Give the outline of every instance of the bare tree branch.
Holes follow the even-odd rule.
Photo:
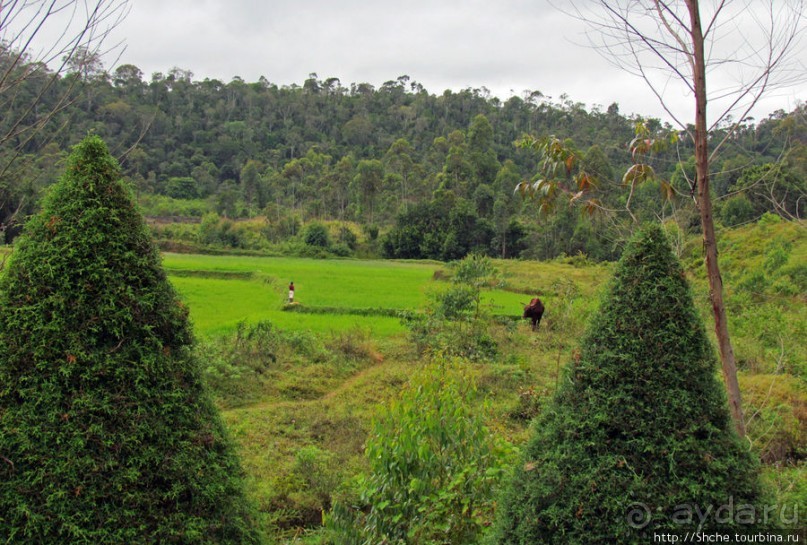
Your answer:
[[[32,150],[33,145],[43,145],[37,139],[45,126],[50,124],[76,100],[78,89],[87,77],[88,61],[107,55],[120,48],[120,43],[105,49],[112,32],[129,13],[129,0],[0,0],[0,144],[4,152],[0,159],[0,181],[6,180],[0,187],[0,200],[3,206],[0,221],[4,229],[9,227],[28,203],[22,198],[11,179],[12,166]]]
[[[14,120],[6,119],[7,130],[0,136],[0,144],[16,139],[24,132],[36,133],[70,103],[76,84],[75,80],[61,90],[50,111],[38,115],[32,123],[29,118],[79,55],[101,56],[109,52],[103,49],[105,42],[114,28],[118,26],[129,12],[128,0],[15,0],[5,3],[0,2],[0,52],[3,64],[0,74],[0,100],[4,101],[4,114],[9,115],[19,89],[41,75],[47,75],[47,79],[36,87],[36,93],[24,109],[15,108]],[[53,69],[47,68],[55,62],[57,66]],[[31,142],[29,136],[22,145]]]

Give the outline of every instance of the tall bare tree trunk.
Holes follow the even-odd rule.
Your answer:
[[[713,211],[710,196],[708,134],[706,120],[706,73],[703,30],[701,26],[698,0],[685,0],[690,13],[693,50],[693,69],[696,104],[695,145],[697,198],[703,232],[703,241],[707,274],[710,290],[710,295],[721,362],[731,412],[739,436],[745,436],[745,426],[735,358],[728,330],[727,318],[723,296],[723,286],[718,263],[718,252],[713,219]]]

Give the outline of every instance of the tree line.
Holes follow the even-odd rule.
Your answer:
[[[603,210],[624,211],[628,206],[641,219],[674,216],[684,228],[697,230],[696,215],[688,201],[686,178],[694,176],[693,148],[684,141],[653,156],[657,177],[629,196],[621,187],[622,175],[632,162],[628,147],[638,122],[657,135],[673,129],[659,120],[623,115],[618,105],[587,107],[564,96],[554,99],[534,90],[502,100],[482,88],[432,94],[406,75],[376,87],[366,83],[345,85],[337,78],[321,79],[314,73],[300,85],[277,85],[264,78],[250,84],[237,77],[226,83],[217,79],[194,80],[192,72],[177,68],[145,78],[138,66],[121,65],[109,73],[96,56],[87,54],[62,77],[28,79],[3,107],[8,113],[0,125],[19,119],[34,126],[39,116],[50,115],[50,122],[30,139],[10,138],[0,149],[0,218],[7,241],[17,235],[20,220],[35,211],[43,189],[54,181],[66,149],[90,131],[102,137],[121,161],[124,175],[141,195],[162,195],[181,216],[184,202],[203,202],[201,210],[232,219],[264,216],[271,222],[351,221],[384,234],[379,250],[388,257],[454,259],[473,251],[511,258],[526,250],[529,257],[544,258],[581,252],[598,259],[616,258],[629,218],[618,211],[592,220],[563,205],[549,218],[538,213],[538,207],[513,195],[515,185],[538,175],[540,156],[515,144],[524,134],[554,135],[576,151],[580,168],[596,175]],[[721,220],[730,225],[750,221],[768,210],[789,218],[803,215],[805,187],[805,107],[801,105],[791,112],[778,111],[759,121],[748,119],[726,144],[713,183]],[[59,86],[75,88],[71,103],[63,107],[48,103],[61,98]],[[10,65],[13,50],[0,48],[0,64]],[[29,97],[42,93],[36,108],[24,112]],[[678,190],[677,200],[665,197],[665,186]],[[10,72],[26,69],[24,62]],[[719,128],[712,138],[723,138]]]

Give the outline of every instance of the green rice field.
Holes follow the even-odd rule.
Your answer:
[[[390,316],[348,314],[351,310],[366,309],[413,311],[423,307],[429,290],[438,289],[441,282],[434,281],[435,273],[446,266],[435,262],[328,260],[293,258],[195,255],[166,253],[164,257],[164,265],[171,281],[187,305],[197,334],[204,336],[232,331],[239,322],[254,323],[266,319],[281,328],[306,329],[317,332],[341,331],[358,327],[367,330],[375,337],[395,335],[405,331],[398,317]],[[518,315],[525,296],[503,290],[494,290],[485,294],[486,303],[492,305],[493,314]],[[289,281],[294,281],[296,289],[295,301],[306,308],[327,307],[331,309],[326,315],[284,311]]]

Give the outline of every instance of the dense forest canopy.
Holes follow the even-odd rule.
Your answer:
[[[54,85],[77,85],[72,104],[58,111],[43,131],[8,139],[0,150],[0,219],[8,241],[16,235],[18,221],[35,211],[42,189],[53,182],[65,149],[91,131],[101,136],[120,159],[125,175],[141,195],[160,195],[178,202],[204,202],[199,207],[177,208],[176,215],[198,215],[210,212],[229,218],[265,216],[269,222],[291,227],[275,230],[296,236],[302,223],[333,220],[350,221],[385,235],[380,250],[389,257],[455,258],[475,249],[509,258],[530,247],[530,258],[582,252],[599,259],[613,258],[626,215],[614,212],[596,228],[576,211],[561,206],[552,217],[539,222],[537,208],[513,195],[515,184],[538,173],[538,156],[513,144],[524,134],[557,136],[579,152],[580,167],[595,173],[605,210],[624,211],[626,195],[620,184],[631,159],[628,149],[638,118],[621,115],[618,104],[589,108],[564,96],[554,99],[534,90],[502,101],[483,88],[433,94],[405,75],[377,87],[364,83],[347,83],[313,74],[300,85],[279,86],[262,77],[258,82],[195,80],[191,71],[178,68],[146,78],[137,65],[121,65],[108,73],[97,58],[88,58]],[[791,112],[777,111],[764,120],[747,120],[716,162],[714,185],[724,223],[738,224],[770,211],[791,218],[803,214],[805,187],[805,106]],[[655,171],[681,193],[675,201],[664,200],[659,181],[647,183],[632,197],[631,206],[641,219],[675,216],[684,228],[697,228],[690,214],[685,176],[692,176],[692,150],[683,142],[653,156]],[[4,97],[2,105],[7,120],[23,117],[30,126],[54,106],[47,99],[60,96],[55,88],[41,89],[42,81],[34,77],[13,97]],[[408,243],[412,230],[437,229],[446,236],[415,247]],[[654,134],[672,130],[656,118],[643,121]],[[26,95],[45,93],[36,108],[26,113]],[[9,63],[10,50],[0,48],[0,63]],[[5,135],[15,130],[0,119],[0,129]]]

